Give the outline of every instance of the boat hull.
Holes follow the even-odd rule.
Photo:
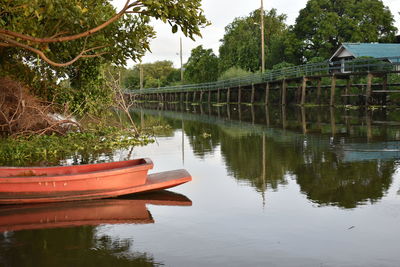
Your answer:
[[[100,189],[89,190],[81,191],[83,190],[71,191],[52,191],[40,192],[34,191],[26,192],[5,192],[0,189],[0,204],[13,204],[34,203],[53,202],[70,201],[107,198],[115,197],[129,194],[166,189],[191,181],[192,179],[190,175],[187,171],[182,169],[183,170],[177,170],[158,173],[148,175],[144,184],[130,186],[122,188],[117,188],[98,190]]]
[[[49,167],[15,168],[4,167],[0,169],[0,193],[30,194],[32,193],[47,195],[58,194],[82,191],[82,192],[96,190],[100,191],[107,190],[115,190],[145,184],[148,170],[153,168],[153,162],[149,159],[139,159],[135,160],[107,163],[92,164],[72,166]]]

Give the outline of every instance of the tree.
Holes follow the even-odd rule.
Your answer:
[[[213,53],[212,49],[204,49],[201,45],[191,50],[191,55],[188,61],[185,65],[185,78],[188,82],[195,83],[201,83],[205,82],[216,81],[218,77],[218,60],[217,56]]]
[[[397,29],[394,25],[394,20],[391,11],[385,6],[381,0],[348,0],[344,1],[318,0],[309,0],[305,8],[301,10],[294,27],[294,33],[301,42],[300,53],[304,55],[303,61],[317,56],[325,58],[329,58],[339,46],[343,42],[393,42]]]
[[[173,68],[173,62],[169,61],[157,61],[153,63],[142,64],[141,66],[143,70],[144,84],[144,88],[150,88],[166,86],[171,85],[180,81],[180,70]],[[124,87],[130,89],[140,89],[140,65],[135,65],[133,68],[128,70],[123,81]]]
[[[156,1],[150,0],[133,1],[127,0],[123,8],[116,13],[109,0],[72,0],[55,0],[37,1],[19,0],[15,1],[1,0],[0,19],[0,47],[17,47],[31,52],[52,66],[59,67],[71,65],[79,59],[87,57],[95,57],[106,54],[117,57],[122,64],[126,58],[136,59],[149,49],[149,40],[153,35],[152,27],[148,26],[150,17],[159,19],[170,24],[174,33],[180,28],[183,33],[191,38],[195,35],[200,35],[200,27],[208,24],[200,8],[200,0],[183,1],[167,0]],[[70,47],[64,43],[72,41],[79,41],[78,46],[81,51],[68,61],[61,63],[56,62],[49,57],[56,53],[65,53],[69,58],[71,52],[63,46]],[[98,31],[103,31],[104,35],[96,35]],[[107,27],[111,24],[115,27]],[[89,36],[93,40],[88,40]]]
[[[225,71],[230,68],[235,66],[247,70],[254,72],[259,70],[261,65],[261,49],[260,10],[256,10],[246,17],[241,17],[237,18],[225,28],[225,34],[222,40],[222,44],[219,49],[220,55],[220,71]],[[276,9],[272,9],[265,14],[264,22],[265,24],[265,44],[267,53],[266,66],[271,67],[283,60],[284,54],[280,49],[283,36],[287,33],[285,24],[286,16],[285,14],[278,15]]]
[[[201,36],[200,29],[208,24],[200,8],[201,0],[178,1],[174,0],[161,0],[157,1],[149,0],[126,0],[124,7],[118,13],[109,0],[18,0],[12,1],[0,0],[0,76],[11,76],[17,80],[21,80],[30,86],[36,94],[51,100],[56,96],[61,103],[71,101],[75,103],[71,106],[78,107],[83,113],[89,107],[99,107],[96,102],[108,98],[107,88],[103,86],[102,65],[107,64],[124,65],[127,59],[139,60],[149,48],[149,42],[155,35],[153,28],[149,25],[151,17],[170,24],[174,33],[180,28],[187,37]],[[62,78],[68,78],[72,88],[61,88],[56,84]]]

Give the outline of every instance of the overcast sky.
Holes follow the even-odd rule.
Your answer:
[[[179,38],[182,36],[183,40],[183,61],[186,62],[192,49],[199,45],[203,45],[204,48],[212,48],[217,55],[220,44],[219,40],[223,38],[225,26],[232,22],[234,18],[246,16],[252,11],[260,7],[261,0],[202,0],[202,6],[208,20],[213,24],[202,30],[202,34],[203,38],[197,37],[195,42],[189,39],[178,33],[172,35],[170,26],[156,21],[153,25],[157,33],[157,38],[151,41],[151,47],[152,53],[148,52],[143,59],[143,63],[153,62],[159,60],[172,60],[177,68],[180,65],[179,56]],[[279,14],[287,14],[287,24],[293,25],[300,9],[305,7],[307,0],[264,0],[264,8],[269,9],[273,8],[277,9]],[[400,0],[383,0],[384,4],[389,7],[396,20],[395,26],[400,29]],[[124,0],[114,0],[115,5],[119,7],[123,6]],[[127,66],[132,66],[133,62],[129,62]]]

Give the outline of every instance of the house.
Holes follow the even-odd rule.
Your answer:
[[[343,43],[332,56],[329,61],[335,64],[340,63],[341,68],[341,72],[346,72],[345,67],[345,61],[354,59],[362,57],[369,57],[381,59],[384,61],[392,63],[399,64],[396,69],[400,70],[400,43]]]

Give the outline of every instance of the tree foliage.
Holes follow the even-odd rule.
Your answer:
[[[138,1],[128,0],[120,11],[116,11],[109,0],[0,0],[0,76],[11,76],[17,80],[21,80],[33,87],[36,93],[49,99],[56,95],[62,102],[68,99],[74,101],[84,110],[91,100],[107,98],[108,93],[103,91],[102,67],[105,63],[109,64],[124,65],[127,59],[139,60],[149,48],[149,42],[155,35],[153,28],[149,25],[151,17],[170,24],[173,33],[180,29],[188,37],[200,36],[200,29],[208,24],[206,19],[201,10],[201,0],[178,1],[174,0],[142,0]],[[56,85],[60,78],[68,78],[73,90],[66,91]]]
[[[185,78],[188,82],[197,83],[216,81],[218,77],[218,60],[217,56],[213,53],[212,49],[204,49],[201,45],[191,50],[191,55],[188,61],[185,65]]]
[[[157,62],[137,65],[127,71],[123,80],[123,84],[125,88],[130,89],[140,89],[140,66],[143,70],[143,84],[144,88],[152,88],[166,86],[174,84],[180,81],[180,70],[173,67],[173,62],[169,61],[155,61]]]
[[[303,61],[316,56],[325,58],[329,58],[342,42],[393,42],[397,29],[394,25],[394,20],[391,11],[385,6],[381,0],[346,0],[342,1],[320,0],[309,0],[305,8],[301,9],[294,28],[294,33],[300,42],[300,52],[304,57]]]
[[[225,34],[222,40],[222,44],[219,49],[220,55],[220,71],[224,71],[234,66],[254,72],[260,70],[261,62],[261,47],[260,10],[254,10],[249,16],[237,18],[225,28]],[[278,15],[276,9],[272,9],[266,13],[264,18],[265,34],[265,46],[267,53],[266,66],[271,67],[275,64],[283,60],[282,46],[281,45],[285,38],[284,36],[287,32],[287,27],[285,23],[286,15],[282,14]]]
[[[251,75],[251,72],[249,72],[238,67],[232,67],[230,68],[224,72],[219,76],[218,80],[223,80],[232,79],[240,77],[245,77],[243,76]]]

